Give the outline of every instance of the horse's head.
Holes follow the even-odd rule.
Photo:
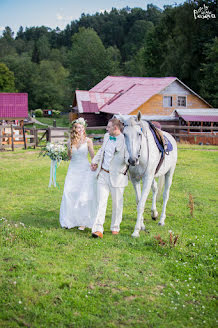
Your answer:
[[[126,120],[123,120],[124,126],[123,132],[127,149],[129,154],[129,163],[131,166],[135,166],[139,164],[139,160],[141,153],[142,132],[141,127],[140,121],[141,117],[141,113],[139,112],[136,118],[135,117],[131,117]]]

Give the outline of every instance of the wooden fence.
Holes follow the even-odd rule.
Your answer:
[[[42,146],[46,144],[46,142],[56,142],[67,143],[69,136],[69,128],[56,128],[50,127],[46,128],[24,127],[9,125],[0,125],[0,150],[11,149],[13,152],[15,148],[21,147],[25,149],[28,147],[34,147],[34,148]],[[102,139],[104,134],[91,134],[87,135],[92,138],[95,144],[101,144]],[[106,129],[106,127],[88,127],[87,130]]]
[[[50,127],[46,128],[24,127],[15,126],[9,125],[0,126],[0,149],[10,148],[13,152],[15,147],[21,147],[27,149],[27,147],[39,147],[43,145],[47,142],[58,142],[67,143],[69,136],[69,128],[56,128]],[[196,144],[201,143],[205,144],[218,145],[218,127],[187,126],[163,125],[161,130],[167,131],[175,137],[177,141],[183,142],[187,142]],[[94,144],[102,144],[104,134],[98,133],[91,133],[87,135],[93,139]],[[87,127],[87,131],[98,130],[104,130],[107,128],[104,126],[98,126],[96,127]]]

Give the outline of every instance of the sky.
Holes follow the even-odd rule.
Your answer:
[[[82,13],[91,14],[98,12],[110,11],[112,7],[119,9],[129,6],[130,8],[139,7],[146,10],[148,4],[152,3],[162,9],[164,5],[175,5],[175,3],[180,4],[186,2],[183,0],[173,0],[175,1],[165,0],[148,1],[142,0],[0,0],[0,36],[7,25],[16,33],[21,25],[23,28],[43,25],[54,29],[58,27],[62,30],[73,20],[78,20]]]

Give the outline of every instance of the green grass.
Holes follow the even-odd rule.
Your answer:
[[[56,120],[56,126],[59,127],[69,127],[69,118],[68,114],[66,115],[64,115],[58,118],[40,117],[36,117],[36,119],[40,122],[48,125],[49,126],[53,126],[53,121]],[[43,127],[41,126],[37,125],[38,128]]]
[[[180,327],[213,327],[217,325],[216,315],[217,285],[215,261],[217,243],[215,234],[217,215],[217,163],[218,153],[214,151],[201,151],[202,147],[195,146],[198,150],[185,149],[181,144],[178,154],[178,162],[174,177],[167,209],[166,226],[160,227],[150,218],[151,194],[149,195],[145,211],[146,232],[141,232],[139,240],[131,237],[136,219],[136,208],[134,194],[131,182],[125,190],[123,219],[120,236],[112,236],[109,230],[111,213],[111,198],[109,202],[106,217],[104,240],[92,239],[89,228],[83,232],[76,229],[66,230],[59,228],[59,211],[68,163],[63,161],[57,171],[57,179],[60,188],[48,188],[50,164],[49,159],[38,157],[39,151],[18,150],[11,152],[0,153],[0,243],[1,247],[0,264],[0,327],[147,327],[151,328]],[[169,245],[169,230],[180,237],[174,248]],[[194,208],[192,216],[189,206],[189,194],[193,196]],[[162,247],[154,237],[158,235],[167,243]],[[161,206],[158,202],[159,213]]]

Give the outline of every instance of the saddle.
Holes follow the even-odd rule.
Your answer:
[[[166,136],[163,135],[162,131],[149,121],[147,121],[148,123],[156,144],[158,148],[161,153],[161,157],[159,162],[156,168],[155,174],[158,172],[162,164],[165,157],[165,155],[169,155],[169,152],[173,150],[173,147],[171,143]]]

